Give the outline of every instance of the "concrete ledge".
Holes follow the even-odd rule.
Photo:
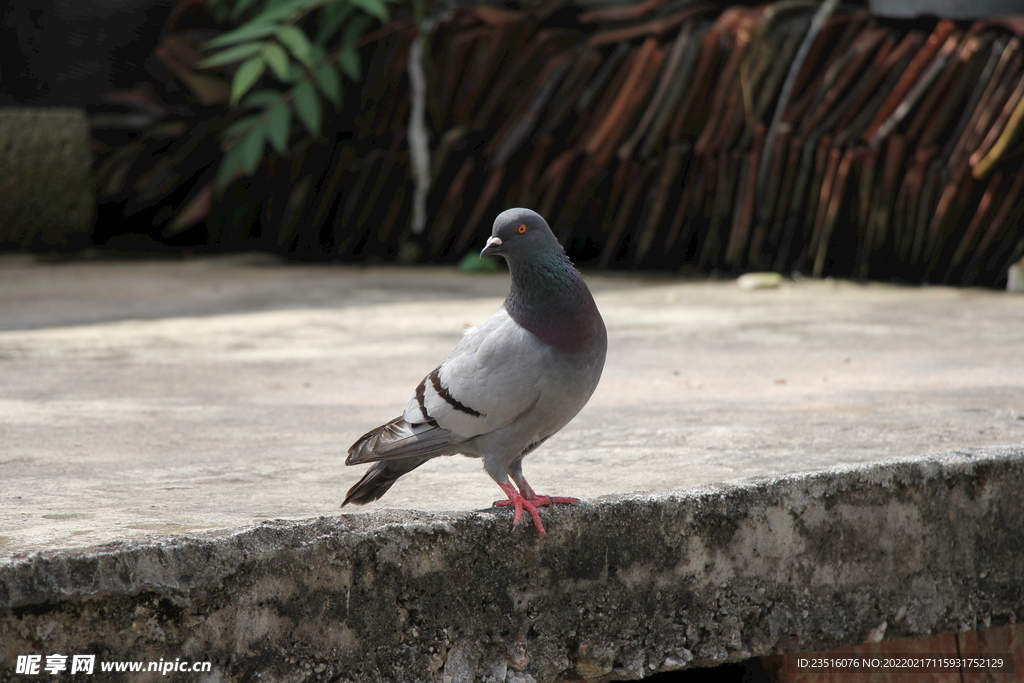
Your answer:
[[[125,542],[81,551],[51,551],[4,559],[0,571],[0,680],[10,680],[18,654],[95,653],[99,660],[212,660],[215,680],[322,681],[529,681],[637,679],[656,671],[710,665],[773,653],[828,649],[891,638],[963,631],[1015,622],[1024,616],[1024,547],[1019,540],[1024,514],[1024,446],[980,449],[662,493],[619,496],[544,512],[550,536],[542,542],[526,524],[510,531],[508,512],[384,512],[292,522],[272,522],[234,532]]]

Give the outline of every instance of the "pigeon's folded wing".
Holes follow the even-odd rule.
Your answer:
[[[412,457],[433,457],[461,442],[506,426],[533,406],[539,397],[546,351],[502,309],[479,327],[466,334],[446,361],[422,380],[408,401],[403,416],[366,434],[351,447],[346,463],[352,464]]]
[[[448,430],[438,427],[434,422],[411,424],[400,417],[369,432],[356,441],[349,450],[346,461],[348,465],[413,457],[433,457],[452,444],[460,440],[452,435]]]
[[[506,426],[532,406],[539,397],[546,352],[530,334],[509,317],[505,310],[501,309],[480,327],[466,334],[446,361],[422,381],[408,401],[403,417],[409,423],[433,422],[463,440]]]

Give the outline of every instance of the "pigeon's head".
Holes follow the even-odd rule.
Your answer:
[[[481,253],[481,257],[496,255],[500,255],[509,260],[520,258],[526,258],[560,249],[560,245],[543,217],[531,210],[523,208],[513,208],[500,213],[495,220],[490,237]]]

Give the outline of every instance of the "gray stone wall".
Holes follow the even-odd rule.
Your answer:
[[[507,512],[442,514],[386,512],[267,524],[231,533],[125,543],[77,552],[48,552],[10,559],[0,565],[0,680],[11,680],[18,654],[96,654],[99,660],[212,660],[215,681],[529,681],[637,679],[656,671],[710,665],[773,653],[821,650],[891,638],[963,631],[1018,621],[1024,614],[1024,552],[1019,539],[1024,510],[1024,448],[973,451],[648,495],[629,495],[544,512],[550,536],[541,541],[527,524],[510,530]]]

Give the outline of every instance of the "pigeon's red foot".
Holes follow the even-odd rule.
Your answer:
[[[494,507],[514,506],[513,526],[519,525],[524,509],[529,513],[541,538],[546,537],[546,532],[540,518],[538,506],[548,506],[553,507],[557,503],[576,505],[580,500],[570,497],[541,496],[536,494],[524,480],[522,494],[510,481],[499,485],[509,498],[505,500],[498,500],[493,503]]]

